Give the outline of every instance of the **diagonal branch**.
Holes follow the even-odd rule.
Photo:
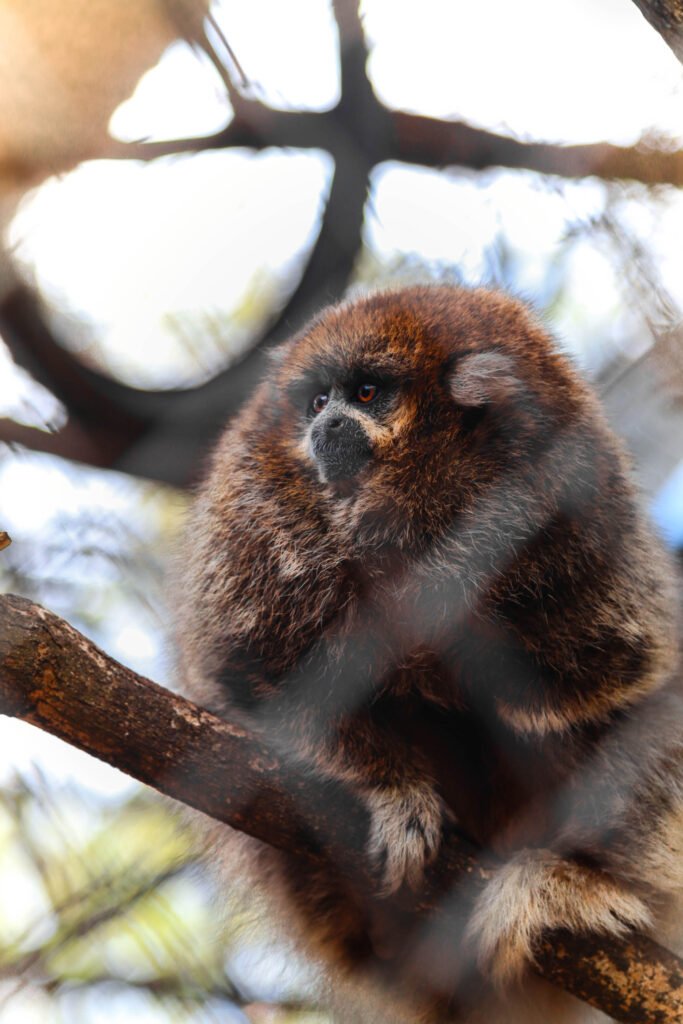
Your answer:
[[[295,856],[330,863],[372,903],[373,879],[363,853],[369,826],[364,806],[341,786],[316,779],[284,751],[275,749],[239,725],[223,721],[117,663],[60,618],[23,598],[0,595],[0,711],[36,725],[176,799]],[[538,973],[626,1024],[674,1024],[683,1018],[683,962],[644,936],[634,935],[627,940],[556,933],[547,937],[537,952]],[[440,960],[436,973],[458,971],[457,927],[443,908],[456,886],[475,891],[489,873],[477,860],[474,849],[455,833],[447,837],[440,859],[410,912],[419,921],[429,918],[431,931],[439,936]],[[412,951],[413,963],[401,966],[419,973],[434,953],[417,942]]]
[[[679,60],[683,62],[683,2],[679,0],[633,0],[636,5],[646,19],[662,37]]]

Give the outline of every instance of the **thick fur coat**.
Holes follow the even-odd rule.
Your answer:
[[[676,608],[668,563],[638,507],[624,455],[590,390],[526,306],[498,292],[435,286],[384,292],[329,308],[277,352],[269,374],[218,443],[195,503],[178,583],[180,666],[186,693],[223,716],[245,718],[322,773],[346,782],[366,801],[371,818],[368,848],[386,904],[419,887],[425,865],[437,855],[444,827],[458,827],[498,864],[469,912],[454,959],[475,960],[482,975],[481,1002],[459,1010],[458,986],[402,984],[402,970],[384,972],[395,1006],[388,1019],[516,1021],[582,1019],[579,1003],[546,992],[528,973],[534,942],[549,927],[612,932],[663,926],[663,911],[683,886],[683,711],[677,678]],[[280,887],[308,944],[338,972],[364,981],[376,960],[401,962],[400,934],[392,951],[381,950],[361,901],[331,874],[312,878],[282,853],[262,848],[257,859],[266,888]]]

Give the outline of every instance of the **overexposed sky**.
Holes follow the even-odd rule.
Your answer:
[[[375,45],[369,67],[380,97],[388,104],[440,117],[462,117],[479,126],[552,142],[577,143],[606,140],[625,145],[634,144],[643,132],[653,127],[683,139],[683,68],[663,41],[642,17],[634,3],[621,0],[527,0],[466,3],[455,0],[422,0],[418,6],[408,0],[363,0],[366,28]]]
[[[232,118],[232,109],[219,73],[206,54],[191,48],[185,41],[177,41],[168,48],[159,64],[143,75],[132,97],[117,108],[110,119],[110,135],[125,142],[145,141],[208,136],[225,128]]]
[[[186,383],[214,373],[225,363],[225,355],[197,369],[192,354],[173,325],[172,319],[210,314],[227,319],[251,291],[264,290],[263,301],[267,308],[290,279],[297,257],[308,248],[315,236],[332,169],[331,160],[320,151],[286,153],[277,149],[254,155],[235,149],[163,158],[148,164],[140,161],[92,161],[61,178],[48,181],[22,204],[8,235],[18,259],[26,262],[44,295],[57,305],[63,304],[88,322],[89,332],[80,332],[105,347],[110,369],[135,386],[162,387]]]
[[[319,226],[319,216],[334,169],[323,152],[248,152],[231,150],[163,159],[151,163],[95,161],[44,185],[24,201],[9,231],[10,244],[47,299],[86,323],[77,333],[62,323],[67,342],[127,382],[142,387],[170,387],[204,380],[241,349],[260,326],[249,311],[278,305],[294,285]],[[628,0],[557,0],[551,6],[542,0],[494,0],[484,5],[438,0],[365,0],[360,8],[371,49],[368,71],[383,102],[442,117],[461,117],[495,130],[566,143],[609,140],[630,145],[652,128],[683,141],[683,68]],[[404,254],[453,262],[476,278],[482,247],[493,238],[496,218],[515,234],[528,256],[526,270],[533,299],[533,263],[546,264],[572,210],[539,198],[533,175],[516,174],[490,188],[480,179],[392,165],[376,173],[366,238],[382,259]],[[281,108],[327,109],[338,100],[337,31],[328,0],[220,0],[211,10],[249,79],[252,93]],[[123,140],[199,137],[225,128],[232,115],[223,81],[208,60],[180,41],[172,45],[111,117],[110,132]],[[683,279],[677,231],[665,227],[657,240],[674,290]],[[573,187],[574,205],[591,205],[591,184]],[[197,341],[208,317],[214,335],[199,353]],[[682,222],[677,196],[671,199],[668,224]]]
[[[658,34],[646,22],[634,4],[620,0],[517,0],[490,0],[485,4],[467,4],[459,0],[423,0],[418,7],[411,0],[362,0],[361,9],[365,31],[372,47],[368,70],[380,98],[389,105],[440,117],[463,117],[474,124],[527,137],[567,143],[608,140],[629,146],[652,127],[680,140],[683,136],[683,76],[680,64]],[[328,109],[339,99],[336,26],[327,0],[219,0],[211,11],[243,67],[255,96],[284,109]],[[175,137],[208,133],[212,111],[215,131],[225,126],[226,109],[209,101],[209,88],[220,94],[212,75],[205,73],[201,87],[200,60],[183,44],[175,44],[142,81],[134,97],[115,114],[111,131],[123,138],[168,138],[173,110],[178,116]]]
[[[166,609],[160,609],[159,581],[141,573],[139,551],[152,563],[163,558],[164,531],[173,517],[179,518],[183,504],[162,488],[123,474],[102,471],[38,453],[21,451],[0,459],[0,528],[7,531],[15,543],[2,557],[17,559],[45,604],[68,619],[120,661],[162,684],[171,682],[171,658],[168,646]],[[26,772],[36,758],[57,781],[73,780],[111,796],[130,791],[131,782],[125,775],[28,725],[0,715],[0,786],[16,770]],[[131,571],[130,562],[136,561],[136,572]]]

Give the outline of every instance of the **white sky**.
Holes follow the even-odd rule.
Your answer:
[[[139,598],[133,589],[134,581],[127,579],[126,554],[130,555],[127,528],[132,530],[135,543],[160,550],[159,524],[173,515],[167,491],[126,475],[101,471],[36,453],[22,452],[0,460],[0,525],[14,540],[16,556],[51,596],[44,599],[57,614],[63,614],[120,661],[163,684],[168,678],[169,662],[164,625],[154,608],[152,592]],[[36,759],[55,781],[75,780],[101,793],[115,796],[130,791],[131,779],[29,725],[0,716],[0,785],[15,769],[26,773]],[[96,636],[85,624],[76,621],[69,591],[49,588],[53,574],[78,589],[77,603],[91,612],[99,624]],[[79,545],[89,550],[108,536],[101,557],[82,555]],[[83,515],[92,526],[84,527]]]
[[[151,164],[97,161],[46,184],[22,204],[8,237],[46,295],[84,318],[111,370],[140,386],[168,386],[197,374],[197,366],[167,321],[170,315],[229,314],[247,295],[272,297],[291,285],[298,257],[310,246],[332,170],[324,154],[228,151],[161,160]],[[652,127],[683,143],[683,72],[677,61],[629,0],[517,0],[489,0],[485,4],[432,0],[365,0],[361,8],[374,48],[368,65],[379,96],[388,104],[438,116],[460,117],[489,128],[566,143],[604,140],[630,144]],[[455,262],[474,279],[482,273],[484,248],[502,227],[524,254],[522,283],[531,298],[571,216],[588,217],[602,206],[603,188],[599,183],[565,183],[552,194],[527,174],[447,174],[394,165],[377,170],[366,238],[382,257],[409,254]],[[226,0],[213,10],[258,94],[277,106],[323,109],[337,102],[336,30],[325,0]],[[217,72],[183,44],[174,44],[112,117],[110,129],[119,139],[163,139],[211,134],[227,125],[232,112]],[[0,527],[25,536],[47,530],[61,511],[135,506],[137,495],[47,459],[5,459],[0,465]],[[574,293],[584,298],[558,326],[567,337],[616,322],[623,304],[607,258],[584,246],[570,264]],[[671,189],[656,206],[625,200],[623,207],[656,255],[664,282],[683,303],[683,200]],[[64,747],[58,760],[54,743],[26,727],[0,720],[3,764],[26,764],[44,745],[43,764],[107,790],[123,785],[118,776]],[[0,413],[36,423],[59,415],[59,407],[29,392],[26,378],[13,372],[0,341]],[[112,617],[108,644],[112,653],[141,667],[157,664],[159,641],[137,623]],[[202,373],[214,372],[220,353],[206,355]]]
[[[110,119],[110,132],[113,137],[125,142],[207,136],[219,131],[228,125],[232,117],[232,109],[219,74],[213,64],[203,52],[197,52],[181,40],[168,47],[159,64],[142,77],[132,97],[117,108]]]
[[[381,97],[390,104],[441,117],[463,117],[480,126],[507,130],[523,136],[570,143],[608,140],[627,145],[635,142],[643,131],[654,126],[680,139],[683,131],[682,68],[667,46],[642,18],[634,3],[616,0],[518,0],[489,0],[480,4],[437,0],[422,0],[417,6],[410,0],[365,0],[366,26],[376,45],[369,65]]]
[[[196,371],[193,360],[168,322],[169,316],[212,312],[228,316],[243,297],[261,281],[267,306],[272,300],[267,288],[278,289],[291,272],[292,261],[310,244],[331,172],[331,161],[318,150],[310,153],[272,151],[256,155],[230,150],[167,158],[152,163],[109,161],[88,162],[60,179],[52,179],[24,202],[8,235],[18,258],[29,263],[41,290],[55,302],[65,301],[70,309],[91,322],[92,334],[107,350],[112,370],[138,386],[169,386]]]
[[[233,0],[221,0],[212,4],[212,13],[236,55],[257,96],[274,106],[285,109],[292,108],[325,109],[333,106],[339,97],[339,72],[337,59],[338,33],[328,0]]]
[[[46,184],[23,203],[8,236],[48,299],[82,317],[88,329],[65,334],[75,348],[90,338],[89,355],[128,382],[141,387],[172,386],[205,378],[226,361],[226,351],[238,351],[258,324],[233,325],[197,363],[196,352],[178,332],[174,318],[199,322],[207,314],[228,318],[248,296],[269,306],[296,283],[297,263],[313,241],[333,166],[323,153],[267,152],[255,155],[233,150],[156,161],[152,164],[97,161]],[[372,48],[369,67],[377,91],[385,102],[440,116],[464,117],[477,124],[530,137],[576,142],[606,139],[629,144],[654,126],[683,140],[683,70],[660,38],[627,0],[557,0],[552,5],[542,0],[494,0],[482,5],[424,0],[418,10],[410,0],[365,0],[361,9]],[[569,208],[540,199],[531,175],[518,176],[514,185],[483,189],[484,178],[465,180],[409,168],[389,167],[376,175],[372,209],[383,211],[381,222],[371,215],[367,237],[381,256],[412,253],[477,267],[501,209],[532,262],[547,263],[551,246],[561,237]],[[329,108],[338,98],[337,34],[328,0],[227,0],[213,5],[214,14],[258,95],[281,107]],[[226,127],[232,111],[217,71],[184,43],[175,43],[111,119],[111,132],[123,139],[201,136]],[[679,233],[669,226],[659,240],[674,289],[681,290]],[[604,301],[594,275],[588,275],[585,303]],[[672,200],[668,224],[681,223],[683,206]]]

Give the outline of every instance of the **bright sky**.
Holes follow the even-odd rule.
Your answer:
[[[19,258],[29,266],[46,296],[86,320],[91,357],[134,385],[163,387],[203,379],[248,341],[259,323],[225,324],[247,297],[270,304],[294,285],[299,261],[312,242],[332,169],[324,154],[228,151],[159,161],[149,164],[98,161],[46,184],[23,204],[9,235]],[[525,136],[572,142],[606,139],[628,144],[653,127],[683,139],[683,72],[665,44],[627,0],[558,0],[550,6],[543,0],[493,0],[483,5],[424,0],[418,11],[410,0],[364,0],[361,13],[373,47],[369,67],[376,89],[385,102],[440,116],[464,117],[476,124]],[[531,263],[547,263],[571,210],[541,199],[531,175],[517,176],[517,184],[488,187],[487,182],[391,166],[376,176],[372,208],[383,216],[369,219],[368,239],[382,257],[408,252],[456,262],[475,271],[501,217],[522,227],[515,232]],[[214,4],[213,12],[259,96],[278,106],[327,108],[338,99],[337,32],[327,0],[234,0]],[[202,136],[226,127],[232,111],[216,69],[183,43],[175,43],[111,119],[111,133],[123,139]],[[208,313],[222,323],[217,344],[197,363],[195,349],[177,328],[178,321],[199,323]],[[670,226],[662,246],[674,287],[680,291],[679,234]],[[584,301],[606,303],[596,284]],[[67,326],[66,336],[75,348],[83,344],[83,330],[78,338]],[[669,225],[683,217],[672,200]],[[572,186],[573,203],[586,206]]]
[[[213,313],[227,317],[251,290],[263,289],[266,308],[292,275],[298,255],[307,248],[318,227],[318,219],[331,172],[331,161],[322,152],[273,152],[252,156],[243,151],[222,151],[162,159],[153,163],[104,161],[88,162],[62,178],[50,180],[22,205],[9,235],[18,257],[28,262],[44,294],[88,320],[92,335],[106,351],[110,369],[138,386],[169,386],[215,372],[225,361],[225,355],[199,373],[190,352],[168,318]]]
[[[380,95],[387,103],[440,117],[464,117],[476,125],[510,131],[522,136],[569,143],[607,140],[627,145],[635,142],[643,131],[655,126],[679,139],[683,130],[682,67],[659,36],[644,20],[633,3],[617,0],[518,0],[489,0],[485,3],[455,3],[451,0],[421,0],[418,8],[409,0],[365,0],[366,26],[376,45],[369,66]]]
[[[24,201],[8,238],[46,296],[85,320],[94,355],[124,379],[140,386],[169,386],[213,373],[226,357],[220,346],[207,350],[200,366],[171,321],[227,317],[249,297],[273,302],[295,284],[300,257],[312,243],[333,168],[323,153],[228,151],[160,160],[152,164],[97,161],[49,182]],[[377,93],[388,104],[437,116],[466,118],[474,124],[519,135],[569,143],[603,140],[629,144],[653,127],[683,143],[683,72],[677,61],[629,0],[490,0],[485,4],[432,0],[365,0],[361,8],[373,47],[369,68]],[[472,281],[485,274],[487,249],[503,229],[519,256],[519,285],[534,299],[570,218],[587,218],[604,208],[604,187],[598,183],[561,183],[551,192],[529,173],[450,174],[391,164],[377,170],[366,228],[367,243],[384,259],[406,254],[456,263]],[[225,0],[212,10],[260,97],[280,107],[330,108],[339,94],[335,28],[327,0]],[[232,112],[219,76],[209,63],[181,43],[173,45],[111,118],[110,130],[118,139],[164,139],[212,134],[228,124]],[[125,518],[140,503],[136,485],[50,460],[25,457],[0,462],[0,525],[20,537],[51,530],[63,511],[118,509]],[[557,312],[560,334],[583,345],[640,330],[628,318],[608,255],[586,244],[573,252],[568,268],[571,295],[582,299]],[[654,252],[664,283],[683,304],[683,202],[677,190],[663,191],[658,203],[644,203],[637,188],[622,198],[619,208]],[[60,416],[59,407],[12,369],[0,340],[0,414],[38,423]],[[154,675],[160,654],[154,631],[111,613],[107,643],[114,654]],[[0,725],[4,762],[26,764],[43,743],[35,730],[5,723]],[[104,769],[85,769],[82,756],[64,749],[60,770],[104,788],[123,785]],[[224,340],[233,347],[244,344],[253,325],[248,320]],[[50,740],[41,760],[54,768],[57,762]],[[83,346],[83,331],[69,343]]]
[[[120,661],[163,684],[168,679],[169,663],[164,624],[152,591],[141,595],[126,563],[137,546],[161,553],[160,525],[173,513],[167,492],[135,478],[112,472],[104,472],[32,452],[20,452],[0,460],[0,524],[14,539],[16,556],[28,574],[40,584],[44,602],[54,611],[65,616]],[[128,792],[132,784],[127,777],[30,726],[0,715],[0,782],[15,770],[27,772],[36,757],[56,781],[74,779],[111,796]],[[98,624],[94,634],[88,622],[77,621],[78,609],[84,609]],[[61,582],[53,587],[53,577]]]

